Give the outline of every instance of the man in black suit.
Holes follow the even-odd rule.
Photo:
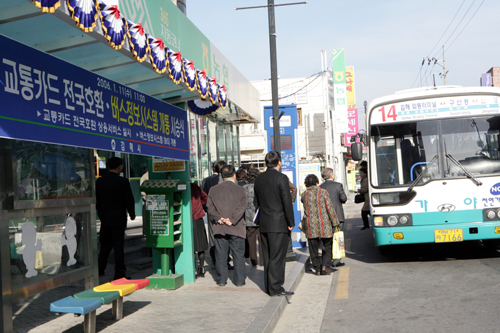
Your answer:
[[[295,225],[294,220],[294,215],[288,177],[280,172],[281,164],[281,157],[278,151],[270,151],[265,157],[267,170],[256,178],[254,186],[255,198],[254,196],[255,205],[259,210],[257,216],[256,222],[259,226],[262,240],[264,259],[264,273],[265,291],[271,296],[284,296],[293,295],[293,292],[287,291],[283,288],[285,277],[286,255],[289,239],[289,234]]]
[[[106,175],[97,179],[96,184],[96,207],[101,224],[99,240],[101,248],[98,259],[99,275],[104,275],[109,255],[114,247],[115,263],[115,270],[114,279],[125,277],[126,268],[124,262],[124,242],[125,230],[127,226],[127,210],[131,220],[135,220],[135,203],[130,184],[128,179],[120,176],[123,166],[122,158],[114,157],[107,160],[107,167],[109,171]]]
[[[246,272],[244,254],[245,250],[246,226],[244,215],[247,207],[246,189],[236,184],[235,170],[232,165],[224,165],[221,170],[221,174],[223,178],[223,182],[211,188],[207,203],[208,212],[213,222],[213,232],[215,237],[217,282],[218,286],[225,286],[228,276],[228,270],[227,259],[228,249],[232,253],[234,265],[234,284],[238,287],[245,285]]]
[[[333,180],[335,180],[335,176],[332,168],[326,168],[322,171],[321,175],[325,182],[319,186],[324,189],[328,192],[334,209],[337,215],[339,222],[340,230],[343,230],[344,223],[345,219],[343,208],[343,204],[347,201],[347,197],[344,191],[342,184]],[[340,260],[333,266],[343,266],[344,264]]]

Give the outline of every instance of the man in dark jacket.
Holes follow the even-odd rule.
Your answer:
[[[131,220],[135,220],[135,203],[130,184],[128,179],[120,176],[123,165],[121,158],[114,157],[107,160],[107,167],[109,171],[106,175],[97,179],[96,184],[96,207],[101,224],[99,240],[101,248],[98,259],[99,275],[104,275],[105,270],[110,252],[114,247],[115,263],[115,270],[114,279],[125,277],[126,268],[124,262],[124,242],[125,230],[127,226],[127,210]]]
[[[339,222],[340,230],[344,230],[343,229],[345,218],[343,208],[343,204],[347,201],[347,197],[344,191],[342,184],[333,180],[335,180],[335,176],[332,168],[326,168],[322,171],[321,175],[325,182],[319,186],[324,189],[328,192],[333,206],[338,218]],[[343,266],[344,264],[339,259],[336,263],[334,259],[334,266]]]
[[[293,295],[293,292],[287,291],[283,288],[285,277],[286,256],[289,234],[295,225],[293,208],[288,177],[280,172],[281,164],[281,157],[278,151],[270,151],[265,157],[267,170],[256,178],[254,187],[255,197],[255,204],[259,211],[258,212],[256,221],[259,226],[262,237],[264,260],[264,279],[266,292],[271,296],[284,296]]]
[[[212,187],[215,186],[223,181],[221,175],[220,175],[222,167],[227,164],[225,161],[220,160],[214,164],[212,170],[214,174],[202,180],[201,189],[208,195]],[[208,243],[209,241],[209,254],[215,267],[216,262],[215,251],[215,243],[213,231],[213,221],[210,220],[210,214],[207,217]],[[207,211],[206,206],[204,206],[205,211]]]
[[[216,258],[217,284],[220,286],[226,286],[228,275],[227,254],[229,249],[231,250],[234,266],[234,284],[238,287],[245,285],[246,272],[244,255],[245,249],[246,225],[244,216],[247,206],[246,192],[244,188],[236,184],[235,171],[233,165],[224,165],[221,170],[221,174],[224,181],[222,183],[212,187],[208,196],[207,206],[208,212],[213,222],[213,231],[215,239],[215,252]]]

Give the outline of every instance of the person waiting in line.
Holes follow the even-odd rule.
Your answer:
[[[258,169],[254,168],[250,168],[247,174],[246,180],[248,184],[244,185],[246,191],[247,199],[247,208],[245,213],[245,217],[247,225],[247,231],[246,238],[248,250],[248,257],[253,267],[258,264],[257,257],[257,248],[256,244],[258,239],[259,252],[259,256],[260,266],[263,266],[264,260],[263,252],[262,247],[262,241],[261,236],[259,231],[259,227],[254,221],[256,210],[254,200],[254,184],[255,180],[260,173]]]
[[[339,222],[327,191],[319,187],[319,179],[315,174],[310,174],[306,176],[304,183],[306,187],[306,191],[302,193],[301,198],[304,209],[304,218],[302,222],[302,228],[308,239],[308,246],[313,267],[317,275],[329,275],[331,272],[330,266],[332,262],[333,229],[338,226]],[[319,249],[322,243],[324,248],[321,260],[319,257]]]
[[[324,181],[320,186],[320,187],[328,192],[331,201],[334,209],[337,215],[339,222],[339,227],[342,232],[343,228],[345,219],[344,213],[343,206],[347,201],[347,196],[344,191],[342,184],[334,181],[336,177],[332,168],[326,168],[322,171],[321,175]],[[339,259],[334,261],[334,267],[339,266],[345,265]]]
[[[220,175],[220,171],[223,166],[227,164],[225,161],[220,160],[214,164],[212,170],[214,174],[210,176],[203,179],[201,187],[202,191],[208,195],[212,187],[222,182],[223,181]],[[210,216],[207,216],[208,222],[207,220],[209,247],[209,254],[215,267],[216,262],[215,253],[215,242],[213,234],[213,221],[210,221]],[[205,211],[207,211],[206,205],[204,207]]]
[[[196,183],[191,183],[192,214],[193,224],[194,252],[198,253],[199,265],[196,269],[196,276],[203,278],[205,275],[205,270],[204,266],[205,260],[205,252],[208,248],[208,244],[206,231],[204,222],[203,218],[205,214],[203,207],[207,202],[208,197],[206,193],[202,191],[200,187]]]
[[[358,193],[363,194],[365,199],[363,206],[361,210],[361,214],[363,222],[363,227],[360,229],[363,230],[370,228],[369,224],[368,215],[370,215],[370,210],[369,195],[368,186],[367,169],[365,168],[361,168],[360,167],[359,172],[361,179],[360,188],[358,189]]]
[[[239,186],[243,186],[247,184],[246,178],[247,174],[247,170],[240,168],[239,169],[236,173],[236,177],[237,183]]]
[[[208,212],[213,222],[213,231],[215,240],[216,266],[217,277],[216,280],[217,285],[222,287],[226,285],[228,277],[228,271],[227,260],[228,250],[231,250],[234,264],[234,282],[235,286],[240,287],[245,285],[246,273],[245,259],[244,256],[246,232],[245,213],[247,206],[247,201],[245,189],[235,183],[236,179],[233,165],[224,165],[221,170],[221,174],[224,180],[222,183],[212,187],[208,196],[207,206]]]

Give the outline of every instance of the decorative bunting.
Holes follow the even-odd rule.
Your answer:
[[[148,34],[148,38],[151,51],[150,54],[151,62],[153,67],[158,74],[161,74],[165,72],[167,68],[167,61],[166,57],[164,44],[161,38],[155,38],[149,35]]]
[[[116,50],[120,49],[125,41],[125,37],[128,31],[128,26],[126,21],[119,11],[118,7],[114,5],[110,6],[104,4],[100,4],[100,13],[102,22],[102,26],[105,36],[108,40],[109,45]]]
[[[197,115],[204,117],[208,116],[216,111],[219,107],[218,105],[213,104],[208,100],[202,99],[198,99],[196,100],[192,100],[187,102],[187,104],[190,110]]]
[[[216,84],[218,85],[219,95],[219,97],[220,105],[222,109],[225,109],[227,105],[227,97],[225,85]]]
[[[206,73],[203,69],[202,71],[197,70],[197,86],[198,92],[200,95],[202,99],[206,99],[208,96],[208,83]]]
[[[168,48],[167,47],[167,51],[168,65],[169,75],[171,79],[175,84],[179,84],[181,80],[182,76],[182,60],[181,53],[178,51],[173,51]]]
[[[227,106],[227,93],[224,85],[217,84],[215,79],[207,77],[206,72],[195,68],[193,61],[182,58],[180,51],[173,51],[165,47],[162,38],[155,38],[144,31],[142,24],[129,21],[120,13],[118,6],[112,5],[108,6],[103,1],[95,0],[66,0],[72,18],[83,32],[92,32],[96,26],[98,17],[100,17],[104,34],[113,48],[117,50],[122,48],[125,41],[125,36],[128,36],[130,47],[136,61],[143,62],[149,55],[154,71],[161,75],[168,69],[170,78],[175,84],[179,84],[183,79],[190,91],[197,89],[201,99],[188,102],[191,111],[202,116],[208,115],[216,111],[220,105],[224,110]],[[32,0],[33,4],[45,12],[52,13],[60,7],[62,0]]]
[[[60,6],[61,5],[60,0],[42,0],[36,1],[38,0],[32,0],[33,4],[39,8],[40,8],[41,12],[52,13],[54,13]]]
[[[182,67],[183,77],[185,82],[187,86],[190,91],[194,91],[196,89],[197,85],[197,76],[196,72],[197,72],[195,67],[193,61],[187,60],[183,58],[182,57],[183,63],[182,61],[183,66]]]
[[[217,87],[216,79],[214,78],[207,78],[208,80],[208,85],[209,97],[212,103],[215,104],[218,102],[219,96],[218,85]]]
[[[76,24],[82,31],[87,32],[92,32],[96,24],[99,13],[98,3],[97,0],[67,0],[68,9],[70,10],[73,20],[75,20]]]
[[[135,59],[139,62],[143,62],[149,54],[150,49],[147,36],[141,23],[134,23],[127,20],[129,29],[128,28],[129,43]]]

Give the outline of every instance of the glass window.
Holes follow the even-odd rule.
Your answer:
[[[89,150],[82,148],[57,145],[26,141],[16,140],[15,145],[17,168],[17,196],[18,200],[33,200],[66,198],[91,197],[91,168]]]
[[[217,127],[216,122],[209,118],[207,118],[209,134],[209,146],[210,162],[210,166],[211,166],[216,162],[219,160],[219,156],[217,138]]]
[[[233,134],[233,147],[234,165],[236,166],[240,166],[239,153],[240,155],[239,142],[239,126],[234,126],[233,128],[234,130],[232,134]]]
[[[234,149],[232,145],[233,142],[232,137],[232,125],[230,124],[226,124],[225,127],[225,138],[226,140],[225,145],[226,143],[227,158],[226,163],[234,165],[234,161],[233,156]]]
[[[191,167],[190,173],[190,177],[192,181],[198,181],[200,176],[199,175],[198,152],[198,141],[197,139],[199,135],[198,134],[199,129],[197,125],[197,116],[189,112],[190,120],[190,169]]]
[[[26,284],[44,280],[82,267],[89,266],[89,261],[86,255],[87,251],[86,243],[89,221],[89,213],[72,213],[68,214],[9,219],[9,229],[12,289]]]
[[[421,173],[425,171],[419,183],[422,183],[440,177],[439,160],[434,156],[438,156],[439,149],[438,122],[434,121],[424,121],[413,123],[392,125],[372,126],[371,131],[371,143],[373,149],[371,159],[372,182],[374,186],[396,186],[406,184],[411,184]]]
[[[467,176],[462,169],[454,160],[458,161],[467,171],[473,174],[487,174],[500,172],[499,136],[500,130],[500,117],[453,119],[442,122],[442,126],[443,140],[445,152],[445,175],[449,177]]]
[[[219,160],[223,160],[227,162],[226,148],[225,139],[225,127],[223,123],[218,122],[217,125],[217,136],[219,152]]]
[[[208,141],[207,130],[208,118],[201,118],[198,120],[199,130],[200,128],[199,142],[201,161],[201,180],[207,177],[212,173],[210,172],[211,168],[208,153]]]

